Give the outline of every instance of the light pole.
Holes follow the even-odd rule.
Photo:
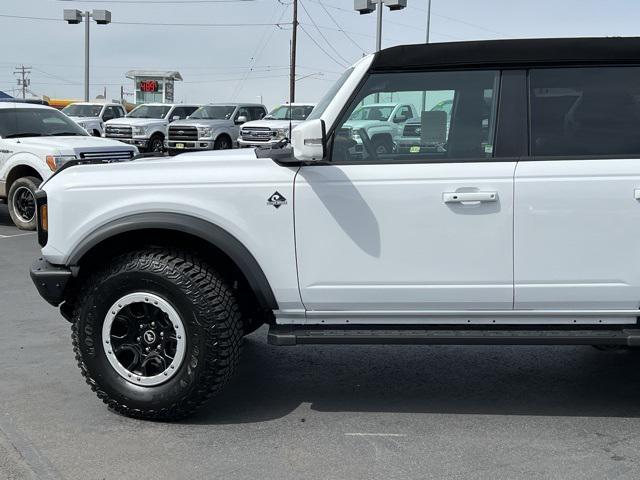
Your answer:
[[[431,10],[431,0],[427,0],[427,9],[426,30],[426,43],[430,43],[430,30]]]
[[[90,20],[92,17],[97,24],[105,25],[111,23],[111,12],[107,10],[94,10],[91,12],[87,11],[83,12],[75,9],[64,9],[64,20],[70,24],[78,24],[84,21],[85,23],[85,57],[84,100],[89,102],[89,69],[90,57],[89,53],[90,45]]]
[[[407,5],[407,0],[354,0],[354,9],[362,15],[371,13],[377,9],[376,47],[376,51],[381,50],[382,38],[382,15],[383,5],[385,5],[392,11],[405,9]]]

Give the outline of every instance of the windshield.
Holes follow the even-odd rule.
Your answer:
[[[141,105],[137,107],[126,116],[129,118],[156,119],[162,119],[166,116],[169,111],[171,107],[170,106],[156,105]]]
[[[230,120],[236,107],[234,106],[209,105],[201,107],[188,117],[191,119],[199,119],[222,120]]]
[[[309,115],[313,109],[313,106],[306,106],[295,105],[291,106],[287,105],[282,106],[278,107],[269,113],[264,119],[267,120],[297,120],[301,121],[306,120]]]
[[[82,117],[98,117],[102,109],[102,105],[73,104],[71,104],[64,108],[62,112],[69,116]]]
[[[343,85],[354,70],[355,67],[349,67],[340,77],[330,88],[318,103],[311,113],[307,118],[307,120],[319,119],[322,115],[337,93]]]
[[[0,109],[0,137],[5,138],[36,137],[41,136],[61,136],[65,135],[74,136],[84,136],[88,135],[86,131],[62,113],[52,108],[14,108],[10,109]]]
[[[361,107],[355,110],[349,118],[349,120],[368,120],[387,121],[391,115],[395,106],[370,105],[372,106],[367,106]]]

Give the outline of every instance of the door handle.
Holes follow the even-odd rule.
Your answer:
[[[634,197],[636,200],[640,200],[640,189],[635,189],[634,192]]]
[[[496,202],[498,198],[497,192],[493,191],[477,191],[473,192],[443,192],[443,200],[445,204],[450,203],[481,202]]]

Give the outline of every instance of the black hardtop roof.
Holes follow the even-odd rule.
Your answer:
[[[453,68],[476,67],[505,67],[512,68],[545,65],[636,64],[640,64],[640,37],[608,37],[606,38],[570,38],[524,39],[476,41],[405,45],[388,48],[377,53],[372,64],[372,70],[389,70],[443,67]]]

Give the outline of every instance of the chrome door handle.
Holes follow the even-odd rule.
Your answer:
[[[443,192],[443,199],[444,203],[483,202],[496,202],[498,198],[497,192],[493,191],[479,191],[475,192]]]
[[[634,197],[636,200],[640,200],[640,189],[635,189],[634,192]]]

